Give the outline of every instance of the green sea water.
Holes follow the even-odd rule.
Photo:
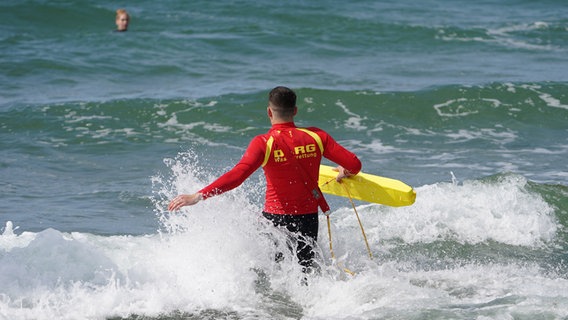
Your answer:
[[[35,1],[2,1],[0,11],[0,319],[563,319],[568,317],[568,186],[568,58],[568,10],[563,1],[399,2],[355,1],[351,2],[181,1],[118,3],[107,1]],[[282,237],[260,220],[265,179],[259,171],[236,190],[175,214],[166,211],[167,202],[178,193],[196,191],[233,166],[254,136],[269,130],[265,111],[268,90],[277,85],[288,85],[298,93],[297,125],[321,127],[361,158],[364,172],[400,179],[417,190],[416,204],[399,209],[356,202],[374,257],[369,260],[354,212],[347,199],[329,196],[335,261],[330,257],[325,216],[320,216],[319,257],[324,270],[305,287],[300,285],[302,275],[291,255],[278,266],[271,258],[277,249],[271,239]],[[128,33],[114,33],[114,11],[122,5],[132,14]],[[354,277],[342,272],[341,265],[355,271]]]

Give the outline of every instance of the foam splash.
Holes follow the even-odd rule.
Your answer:
[[[545,311],[557,316],[568,315],[568,280],[543,269],[538,262],[508,260],[504,263],[469,261],[441,267],[417,265],[412,259],[390,258],[389,252],[397,252],[397,247],[419,246],[441,240],[459,244],[493,243],[530,248],[542,247],[553,241],[558,227],[551,207],[536,194],[527,191],[526,180],[519,176],[505,175],[481,181],[442,183],[420,187],[416,203],[411,207],[389,208],[373,205],[358,206],[372,248],[377,257],[371,260],[367,255],[360,231],[351,208],[339,206],[331,215],[334,250],[338,260],[331,262],[325,217],[320,217],[319,253],[323,266],[322,275],[311,278],[309,287],[301,286],[302,274],[292,255],[287,253],[285,263],[277,264],[272,260],[276,251],[285,251],[285,238],[258,216],[259,205],[246,196],[245,192],[261,192],[262,188],[254,178],[249,188],[235,190],[172,214],[165,211],[167,200],[179,192],[192,192],[213,178],[205,173],[194,156],[188,153],[167,162],[173,174],[154,178],[156,214],[164,226],[159,233],[143,236],[99,236],[82,233],[63,233],[51,228],[38,233],[18,232],[9,222],[0,237],[0,309],[6,318],[62,319],[124,317],[135,314],[158,318],[177,312],[199,316],[209,310],[223,314],[229,313],[246,318],[359,318],[400,316],[419,319],[433,310],[449,317],[499,317]],[[357,272],[353,277],[344,273],[339,263]]]
[[[496,182],[482,181],[467,181],[462,184],[452,183],[438,183],[417,188],[417,199],[415,205],[401,209],[375,206],[367,206],[368,218],[374,226],[368,232],[381,238],[393,239],[399,238],[408,243],[428,243],[442,239],[465,243],[475,244],[488,241],[494,241],[508,245],[531,246],[539,246],[553,241],[558,228],[553,208],[537,194],[527,191],[527,180],[517,175],[509,174],[498,177]]]

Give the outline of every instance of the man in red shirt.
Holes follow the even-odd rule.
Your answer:
[[[318,206],[325,212],[330,210],[318,186],[319,167],[322,156],[338,164],[338,181],[345,177],[357,174],[361,169],[361,162],[355,155],[340,145],[324,131],[315,127],[305,128],[297,128],[293,119],[297,112],[296,95],[291,89],[284,87],[276,87],[269,94],[269,102],[267,111],[272,127],[266,134],[262,134],[253,138],[240,161],[229,171],[204,188],[193,194],[180,194],[170,202],[168,209],[174,211],[184,206],[193,205],[200,201],[233,189],[243,183],[253,172],[262,166],[266,179],[266,192],[263,216],[272,221],[275,226],[282,227],[298,235],[298,246],[296,254],[305,272],[313,265],[314,255],[312,245],[317,241],[318,227]]]

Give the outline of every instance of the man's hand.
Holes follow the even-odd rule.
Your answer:
[[[352,174],[347,170],[341,166],[337,166],[339,167],[335,168],[335,171],[338,171],[338,174],[336,178],[336,181],[340,182],[343,178],[352,176],[354,174]]]
[[[169,204],[168,206],[168,210],[173,211],[179,210],[181,207],[193,205],[197,203],[201,200],[203,199],[201,193],[196,193],[194,194],[183,194],[179,195],[172,200]]]

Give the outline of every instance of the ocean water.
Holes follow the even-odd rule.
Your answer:
[[[568,7],[564,1],[363,1],[286,2],[252,1],[139,1],[121,4],[111,1],[3,1],[0,11],[0,319],[567,319],[568,307]],[[365,172],[399,179],[413,186],[418,194],[415,205],[398,208],[355,202],[374,256],[370,259],[350,200],[328,195],[332,210],[330,221],[335,259],[331,258],[326,217],[321,214],[318,252],[322,274],[310,276],[308,286],[301,285],[303,275],[290,253],[277,265],[272,258],[286,241],[260,217],[264,187],[263,175],[258,171],[238,189],[174,213],[166,211],[168,201],[178,193],[197,191],[234,165],[254,135],[263,133],[270,127],[265,111],[268,90],[282,84],[298,91],[298,125],[322,127],[361,158]],[[131,13],[131,25],[127,33],[114,33],[114,12],[120,5]]]

